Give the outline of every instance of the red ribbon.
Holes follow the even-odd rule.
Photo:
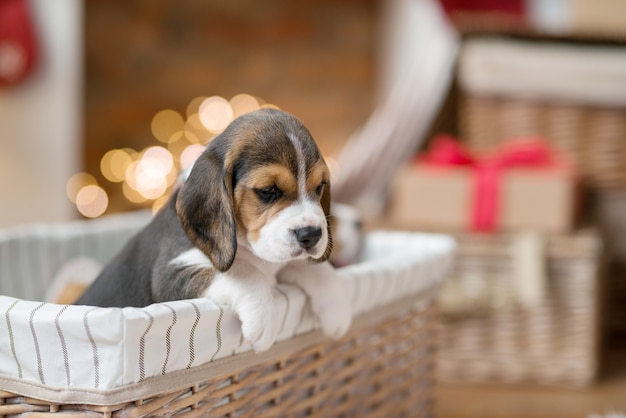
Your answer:
[[[24,79],[34,69],[37,52],[37,44],[35,30],[29,7],[26,0],[0,0],[0,88],[16,84]]]
[[[509,168],[517,167],[534,168],[554,166],[557,162],[553,151],[548,145],[546,141],[540,138],[526,138],[504,142],[491,153],[484,156],[476,156],[471,153],[455,138],[445,135],[440,135],[434,139],[428,152],[419,161],[427,164],[441,167],[452,166],[463,166],[473,168],[474,176],[474,197],[472,218],[470,228],[479,231],[494,231],[498,225],[498,215],[500,211],[500,180],[504,171]]]

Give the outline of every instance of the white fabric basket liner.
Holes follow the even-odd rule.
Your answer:
[[[465,43],[460,54],[459,77],[461,88],[476,95],[548,101],[581,103],[598,106],[626,107],[626,48],[622,45],[602,46],[594,45],[590,46],[551,42],[538,42],[493,38],[476,38]]]
[[[204,298],[155,304],[144,308],[102,308],[45,303],[31,300],[41,299],[51,278],[64,261],[79,256],[88,256],[106,262],[130,236],[149,221],[147,214],[132,214],[94,221],[81,221],[60,225],[43,225],[0,231],[0,381],[0,389],[32,386],[75,391],[107,391],[138,383],[150,378],[181,371],[251,350],[250,346],[242,341],[239,321],[233,313]],[[455,245],[454,240],[445,235],[376,231],[366,235],[362,262],[340,269],[340,278],[345,282],[355,316],[412,295],[418,295],[437,287],[451,263]],[[273,295],[281,313],[279,341],[283,341],[316,329],[317,324],[301,288],[281,283]]]

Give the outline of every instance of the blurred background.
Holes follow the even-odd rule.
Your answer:
[[[198,113],[198,106],[188,114],[187,109],[197,97],[218,97],[230,101],[235,95],[245,94],[287,110],[303,120],[326,153],[333,153],[367,117],[372,108],[375,73],[375,47],[377,40],[377,6],[374,1],[318,2],[295,4],[286,1],[256,2],[156,2],[62,1],[53,6],[44,0],[25,2],[27,23],[34,36],[34,62],[27,75],[0,90],[2,176],[20,181],[2,182],[2,193],[13,198],[4,200],[0,226],[26,222],[71,219],[81,214],[73,202],[81,188],[90,184],[98,184],[106,194],[99,192],[100,203],[90,210],[83,207],[83,215],[91,217],[150,205],[166,191],[140,194],[138,186],[124,188],[128,159],[152,145],[167,149],[178,159],[187,146],[206,142],[211,135],[199,122],[195,132],[187,117]],[[108,151],[124,149],[125,153],[113,154],[115,173],[102,160]],[[154,121],[163,134],[157,139],[152,128],[154,117],[163,110],[170,110]],[[87,173],[69,184],[68,197],[65,191],[71,176],[80,172]],[[16,25],[16,33],[25,27]]]
[[[611,412],[626,412],[626,18],[626,2],[619,0],[456,0],[236,1],[0,0],[0,227],[98,217],[141,209],[158,210],[173,186],[177,174],[237,115],[262,106],[278,107],[299,117],[315,137],[333,172],[335,200],[359,207],[369,229],[376,227],[447,232],[459,240],[459,259],[442,293],[437,408],[440,417],[543,417],[602,416]],[[515,165],[501,184],[502,204],[489,219],[472,222],[473,174],[496,160],[498,169]],[[514,164],[508,146],[521,138],[532,142],[535,159]]]

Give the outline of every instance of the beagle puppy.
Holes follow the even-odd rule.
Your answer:
[[[335,271],[328,261],[333,245],[327,218],[330,212],[330,177],[328,168],[310,133],[300,121],[288,113],[273,109],[262,109],[239,116],[219,135],[212,140],[193,166],[184,183],[174,191],[168,202],[149,225],[132,238],[116,257],[111,261],[76,303],[107,307],[144,306],[157,302],[202,297],[206,297],[234,311],[241,321],[243,336],[257,352],[267,350],[276,339],[280,323],[272,292],[277,280],[295,283],[306,292],[323,331],[329,336],[337,338],[346,332],[351,322],[350,303]]]

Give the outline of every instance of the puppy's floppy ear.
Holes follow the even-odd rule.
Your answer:
[[[214,267],[220,271],[226,271],[232,266],[237,248],[235,219],[233,205],[231,182],[229,178],[231,174],[224,165],[223,157],[209,147],[196,161],[187,180],[182,187],[177,197],[176,208],[177,215],[185,232],[189,238],[211,261]]]
[[[327,224],[328,239],[328,243],[325,251],[323,255],[319,258],[314,261],[319,262],[327,261],[330,257],[332,252],[333,246],[333,241],[331,231],[331,215],[330,211],[331,205],[331,194],[330,181],[325,186],[322,195],[320,199],[321,206],[326,218]]]

